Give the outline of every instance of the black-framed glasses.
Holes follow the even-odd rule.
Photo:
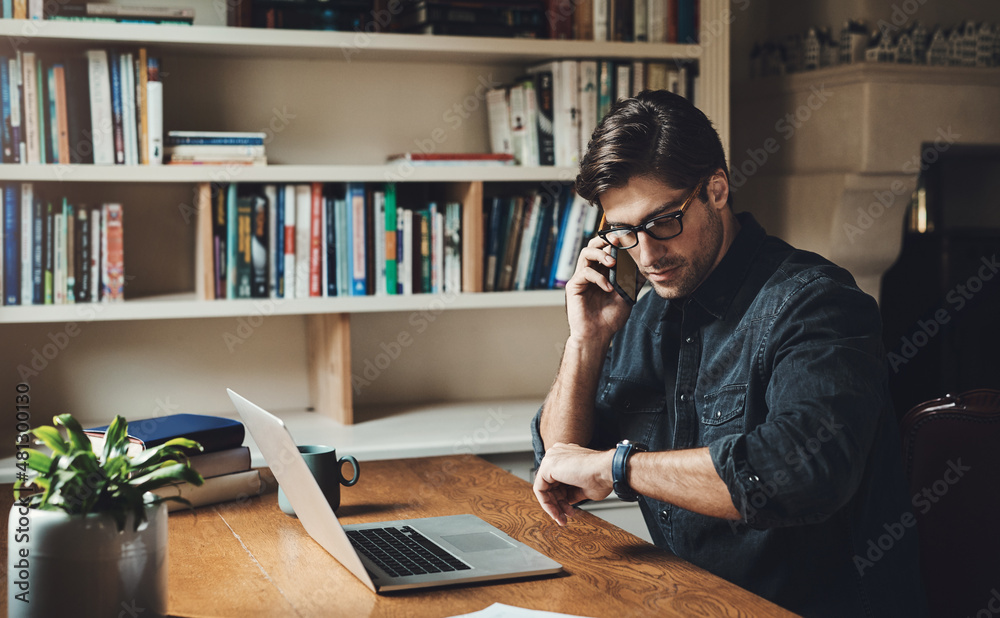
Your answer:
[[[683,230],[682,218],[688,207],[701,191],[706,179],[702,179],[685,200],[678,210],[654,217],[636,226],[617,226],[606,229],[601,229],[597,233],[604,241],[620,249],[629,249],[635,247],[639,241],[638,232],[644,232],[658,240],[668,240],[681,234]]]

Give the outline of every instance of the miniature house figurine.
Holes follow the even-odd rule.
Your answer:
[[[993,27],[988,23],[983,22],[979,27],[977,31],[977,35],[975,59],[975,66],[980,67],[988,67],[993,65],[993,53],[995,38],[995,33]]]
[[[809,28],[805,37],[803,44],[803,70],[814,70],[819,68],[821,60],[821,49],[820,40],[816,28]]]
[[[928,34],[926,29],[920,21],[915,22],[911,33],[914,51],[914,63],[919,64],[924,64],[927,62],[928,40]]]
[[[948,64],[951,66],[960,66],[962,62],[963,40],[961,27],[956,27],[948,34]]]
[[[974,21],[970,20],[965,23],[962,33],[962,39],[961,62],[962,66],[975,66],[976,62],[976,49],[978,29]]]
[[[949,64],[949,48],[948,35],[940,26],[935,29],[933,34],[926,53],[926,64],[933,66],[945,66]]]
[[[799,35],[789,35],[785,40],[784,46],[785,50],[785,56],[786,72],[790,73],[802,71],[804,66],[803,42]]]
[[[913,43],[912,34],[908,32],[904,32],[899,35],[896,47],[896,62],[900,64],[913,64],[915,51]]]
[[[870,39],[869,47],[866,52],[866,60],[870,62],[895,63],[896,59],[896,46],[887,32],[880,32],[876,31]]]
[[[828,28],[823,28],[818,33],[821,48],[820,53],[820,67],[836,66],[839,62],[839,46],[837,40],[833,39]]]
[[[866,57],[866,50],[869,43],[868,38],[868,33],[863,22],[852,20],[848,20],[841,31],[839,43],[840,63],[845,64],[864,61]]]

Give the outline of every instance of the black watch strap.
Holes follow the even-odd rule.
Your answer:
[[[624,440],[618,443],[613,457],[612,466],[612,471],[613,489],[620,500],[630,502],[635,502],[639,500],[639,495],[630,486],[628,482],[628,460],[634,452],[644,452],[647,450],[644,445],[633,443],[628,440]]]

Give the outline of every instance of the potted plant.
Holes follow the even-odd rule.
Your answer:
[[[74,616],[165,615],[167,608],[167,500],[187,501],[176,496],[160,497],[150,491],[183,481],[201,485],[204,479],[189,465],[185,451],[202,449],[198,443],[181,437],[131,456],[126,452],[129,444],[126,420],[118,415],[108,428],[100,458],[78,422],[69,413],[54,417],[54,426],[41,426],[28,432],[51,450],[51,455],[31,448],[21,450],[27,457],[17,456],[37,475],[15,485],[15,500],[8,521],[8,616]],[[65,438],[56,425],[66,429]]]

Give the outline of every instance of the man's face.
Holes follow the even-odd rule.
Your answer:
[[[720,182],[716,180],[709,182],[709,204],[695,196],[682,217],[683,229],[682,234],[667,240],[658,240],[642,231],[638,233],[639,244],[628,251],[657,294],[666,299],[682,298],[691,294],[709,275],[721,259],[728,247],[723,219],[732,213],[720,214],[721,209],[726,208],[724,197],[720,203],[714,198],[711,182]],[[639,225],[656,216],[679,210],[694,188],[673,189],[657,179],[646,177],[634,177],[624,187],[607,190],[600,198],[609,225]]]

